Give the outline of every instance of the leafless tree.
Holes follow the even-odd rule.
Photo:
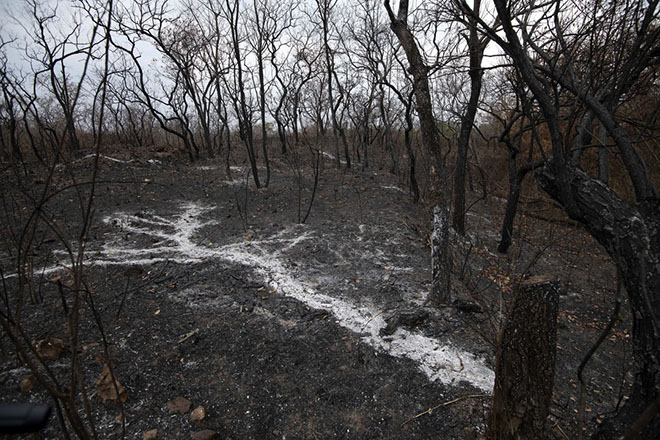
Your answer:
[[[376,1],[367,1],[360,5],[354,20],[347,29],[348,38],[343,39],[344,49],[356,74],[360,80],[359,88],[361,92],[351,99],[353,110],[351,116],[357,140],[356,152],[359,160],[362,159],[363,169],[369,166],[368,149],[374,138],[381,137],[383,145],[390,155],[390,172],[396,173],[398,169],[398,158],[393,132],[393,117],[391,110],[390,90],[386,88],[383,81],[389,81],[394,62],[394,48],[380,2]],[[379,126],[371,127],[377,120]],[[363,153],[360,159],[360,149]],[[378,110],[378,116],[374,114]]]
[[[636,366],[631,397],[616,415],[600,425],[595,438],[615,438],[636,426],[635,438],[655,438],[660,430],[660,418],[650,419],[641,429],[637,421],[651,405],[656,407],[660,390],[660,363],[657,355],[660,351],[660,255],[660,223],[658,193],[649,175],[646,162],[636,145],[634,130],[624,124],[616,110],[619,101],[641,84],[649,72],[656,70],[660,46],[659,9],[657,0],[635,3],[616,1],[588,10],[578,6],[565,8],[563,2],[511,2],[504,0],[494,0],[497,15],[502,25],[503,34],[499,34],[472,11],[481,31],[494,40],[512,61],[534,99],[548,133],[550,148],[545,165],[536,172],[537,179],[543,189],[563,206],[568,216],[583,223],[592,236],[601,243],[616,263],[627,291],[633,317],[633,349]],[[626,201],[609,188],[571,163],[574,143],[562,124],[562,106],[566,95],[596,118],[610,136],[621,159],[635,195],[635,201]],[[616,20],[619,31],[611,37],[615,55],[612,66],[583,66],[575,55],[599,26],[606,24],[608,20]],[[595,87],[590,78],[598,74],[594,69],[612,67],[612,74],[606,87]]]
[[[465,183],[467,164],[467,154],[470,141],[470,137],[475,120],[481,94],[483,70],[482,65],[485,50],[490,40],[488,35],[479,34],[474,15],[481,15],[481,0],[474,0],[472,8],[472,14],[467,14],[467,36],[463,36],[467,43],[467,50],[469,57],[470,97],[461,118],[461,127],[458,139],[458,145],[456,157],[456,165],[454,175],[454,200],[452,224],[455,230],[462,236],[465,232]],[[459,7],[461,1],[455,0]]]
[[[245,63],[242,46],[245,38],[241,31],[240,20],[241,15],[240,2],[234,2],[225,0],[223,11],[226,24],[229,26],[230,42],[232,48],[233,62],[232,66],[234,75],[231,83],[226,81],[226,86],[232,90],[233,95],[232,97],[239,126],[239,134],[246,147],[254,181],[258,189],[262,186],[259,177],[257,163],[257,157],[254,144],[254,139],[252,115],[252,110],[246,90],[246,84],[244,81],[245,67]]]
[[[270,49],[271,63],[274,73],[275,87],[278,91],[273,110],[270,111],[277,125],[278,135],[282,154],[287,154],[289,141],[287,135],[287,130],[292,130],[295,142],[300,144],[301,108],[302,90],[308,82],[318,75],[315,66],[321,55],[320,50],[314,50],[312,34],[300,26],[296,30],[298,36],[296,46],[291,48],[282,61],[277,61],[277,53],[282,51],[274,43]],[[291,36],[290,41],[295,40]]]
[[[123,37],[112,40],[119,57],[124,59],[124,69],[116,75],[128,100],[147,109],[166,133],[173,135],[181,141],[191,161],[199,157],[199,150],[190,121],[187,92],[193,89],[191,71],[184,72],[188,63],[185,59],[179,38],[175,35],[174,28],[178,20],[167,7],[169,3],[165,2],[134,2],[127,5],[120,3],[116,9],[118,27],[116,32]],[[170,76],[166,75],[159,79],[152,78],[139,49],[140,43],[146,40],[151,44],[163,55],[165,63],[169,63]],[[150,86],[155,82],[159,87]]]
[[[327,94],[328,104],[330,111],[337,168],[340,168],[340,162],[339,139],[341,138],[344,151],[344,156],[348,168],[351,168],[351,162],[349,149],[344,130],[340,123],[338,115],[338,110],[345,97],[337,77],[336,61],[336,48],[340,45],[335,41],[333,41],[333,36],[337,33],[334,19],[337,12],[337,0],[315,0],[316,4],[316,9],[315,14],[318,19],[317,25],[321,32],[322,38],[322,46],[324,53],[326,75],[325,82],[327,86]]]
[[[444,161],[440,149],[440,143],[436,121],[434,116],[429,85],[429,68],[418,46],[415,37],[407,25],[409,2],[405,0],[400,1],[398,12],[395,16],[390,4],[389,0],[385,0],[385,5],[391,24],[391,28],[397,37],[405,53],[409,66],[408,70],[413,78],[413,88],[415,92],[415,104],[420,123],[423,144],[425,149],[432,159],[430,166],[431,181],[433,197],[438,197],[439,193],[447,190],[439,188],[444,172]]]
[[[113,385],[118,387],[102,323],[98,318],[92,295],[84,280],[85,243],[92,224],[97,181],[98,162],[103,141],[103,118],[107,89],[105,85],[110,67],[110,48],[113,2],[81,1],[71,5],[51,4],[52,10],[30,2],[31,16],[25,28],[35,25],[37,43],[29,49],[28,56],[34,62],[32,71],[23,78],[4,76],[6,86],[20,97],[22,108],[30,112],[32,118],[29,137],[37,136],[57,141],[51,154],[43,156],[44,168],[33,168],[42,184],[36,187],[33,177],[24,179],[16,173],[14,184],[7,188],[3,184],[0,196],[3,201],[2,223],[3,253],[11,257],[16,272],[10,275],[0,270],[2,281],[0,322],[4,335],[9,338],[19,359],[53,399],[61,429],[67,439],[71,430],[78,439],[98,438],[89,389],[81,363],[81,310],[83,303],[91,310],[103,343],[105,360],[110,369]],[[28,317],[44,305],[44,296],[40,294],[45,281],[37,268],[52,262],[38,256],[38,249],[50,248],[49,240],[56,244],[63,256],[60,263],[69,283],[58,283],[63,314],[59,315],[66,333],[66,344],[70,351],[69,367],[62,371],[54,370],[34,343],[34,330],[28,325]],[[72,169],[66,151],[75,151],[79,128],[73,118],[85,85],[94,78],[87,72],[91,65],[98,62],[100,73],[91,89],[100,88],[97,104],[99,111],[98,123],[93,140],[94,158],[90,173],[82,183]],[[51,93],[65,117],[64,124],[52,125],[39,115],[37,94]],[[53,203],[65,193],[79,204],[79,210],[72,209],[67,215],[77,216],[74,229],[60,222],[53,209]],[[69,61],[74,58],[82,61],[83,72],[69,73]],[[55,20],[59,8],[60,17],[70,12],[69,20]],[[33,86],[31,92],[22,82],[31,79]],[[56,135],[39,133],[59,131]],[[62,170],[56,180],[56,170]]]
[[[269,186],[270,178],[270,168],[267,144],[267,125],[266,116],[268,79],[266,69],[271,64],[277,73],[277,51],[279,46],[283,44],[282,38],[286,31],[292,24],[292,5],[285,2],[276,2],[272,0],[253,0],[250,16],[248,23],[252,23],[247,31],[247,40],[256,58],[257,64],[259,107],[261,126],[261,145],[266,168],[266,175],[265,186]],[[280,131],[281,126],[277,125]]]

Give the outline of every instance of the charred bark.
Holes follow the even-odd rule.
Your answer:
[[[432,252],[432,290],[429,298],[429,302],[436,306],[449,304],[451,299],[451,273],[452,269],[449,245],[449,214],[448,209],[445,205],[435,206],[433,213]]]
[[[618,413],[601,424],[594,438],[599,439],[609,439],[618,438],[660,394],[660,204],[658,200],[640,202],[632,206],[622,200],[607,186],[578,169],[570,167],[568,187],[579,210],[570,217],[583,223],[590,233],[606,250],[616,263],[622,275],[633,317],[633,355],[635,366],[633,386],[630,398]],[[543,189],[554,198],[559,200],[558,178],[551,166],[545,166],[537,171],[537,178]],[[642,439],[656,439],[660,428],[660,417],[655,417],[637,438]]]
[[[397,17],[394,14],[388,0],[384,2],[391,22],[390,26],[403,48],[410,66],[408,70],[412,76],[416,102],[416,109],[419,116],[422,139],[425,148],[433,159],[430,167],[432,192],[437,193],[442,192],[438,186],[443,173],[444,165],[444,160],[441,153],[438,131],[434,118],[428,76],[428,68],[413,36],[407,26],[406,20],[408,13],[408,1],[401,1]]]
[[[525,164],[520,168],[516,168],[515,159],[517,151],[510,148],[509,155],[509,190],[501,234],[501,239],[498,248],[498,252],[503,253],[507,252],[511,244],[513,233],[513,224],[517,210],[518,203],[521,190],[522,183],[528,172],[543,165],[543,161],[529,162]]]
[[[519,172],[516,168],[515,162],[516,152],[510,149],[508,158],[509,168],[509,191],[502,228],[500,242],[497,250],[501,253],[506,253],[510,246],[513,234],[513,224],[515,217],[520,194],[522,181],[526,173]]]
[[[486,38],[480,39],[475,18],[471,14],[468,18],[469,24],[469,66],[470,88],[470,97],[461,121],[461,128],[459,133],[454,184],[454,206],[452,224],[457,233],[465,235],[465,186],[467,162],[467,153],[471,134],[478,107],[481,92],[483,71],[481,67],[484,51],[489,40]],[[475,14],[479,15],[480,0],[475,0],[473,10]]]
[[[411,112],[411,100],[409,100],[406,105],[406,110],[405,114],[406,124],[404,140],[409,161],[410,183],[410,189],[415,203],[419,202],[420,196],[419,186],[416,177],[416,158],[415,153],[412,147],[412,142],[411,135],[413,128],[413,124]]]
[[[547,439],[546,421],[552,397],[555,370],[557,321],[559,290],[557,282],[547,277],[533,277],[522,282],[515,297],[513,306],[500,334],[496,364],[496,374],[492,408],[489,419],[487,434],[488,440],[521,439]]]

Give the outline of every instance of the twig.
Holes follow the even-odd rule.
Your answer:
[[[622,300],[621,297],[622,277],[617,258],[617,284],[615,302],[613,310],[606,328],[602,331],[594,345],[590,348],[578,367],[577,374],[580,384],[579,398],[578,415],[578,438],[582,439],[584,435],[584,421],[586,401],[586,384],[582,374],[586,365],[610,332],[613,327],[619,313]]]
[[[367,321],[363,326],[361,330],[363,333],[365,329],[369,324],[372,320],[381,315],[385,312],[385,310],[381,310],[381,311],[374,315],[370,318]]]
[[[196,329],[192,331],[183,336],[178,342],[180,344],[181,344],[189,339],[195,335],[199,332],[199,329]]]
[[[488,398],[493,396],[490,394],[474,394],[472,395],[467,395],[463,396],[444,402],[418,414],[402,423],[401,426],[403,426],[412,421],[424,415],[428,414],[432,414],[435,410],[458,402],[466,399],[473,398]]]
[[[465,273],[465,269],[466,269],[469,258],[474,245],[471,241],[470,246],[465,256],[459,276],[459,280],[464,281]]]
[[[559,420],[558,422],[557,420],[553,426],[553,428],[557,429],[563,438],[567,440],[571,440],[570,439],[563,429],[561,427],[559,424]]]
[[[313,166],[314,178],[314,183],[313,185],[309,203],[306,213],[301,223],[305,223],[310,214],[315,197],[318,186],[319,179],[320,173],[320,165],[321,157],[320,153],[316,150],[310,147],[310,151],[312,151],[314,158]]]

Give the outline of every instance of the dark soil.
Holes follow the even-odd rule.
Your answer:
[[[326,161],[308,222],[298,225],[299,182],[285,160],[275,160],[270,187],[256,190],[245,166],[233,169],[234,182],[229,182],[219,162],[187,164],[171,160],[118,162],[102,158],[93,225],[87,239],[85,279],[101,319],[118,379],[128,392],[124,407],[127,438],[140,438],[156,427],[161,438],[191,438],[196,431],[213,430],[223,439],[309,438],[476,439],[483,433],[489,402],[486,391],[465,378],[470,360],[461,358],[455,381],[431,380],[413,356],[396,356],[373,345],[368,326],[383,321],[381,336],[389,342],[414,334],[471,353],[492,369],[497,330],[515,284],[524,273],[556,276],[564,286],[560,302],[557,370],[549,433],[554,438],[575,438],[578,396],[577,367],[608,321],[615,295],[616,275],[610,260],[585,231],[533,197],[523,204],[524,215],[519,215],[514,243],[507,256],[496,252],[505,200],[492,195],[485,199],[474,193],[466,239],[454,237],[457,308],[432,309],[424,303],[430,284],[429,209],[412,203],[404,185],[384,171],[337,170]],[[611,333],[587,366],[586,426],[590,430],[625,397],[629,379],[630,359],[628,309],[624,305]],[[81,308],[81,356],[100,438],[120,438],[122,424],[118,402],[101,403],[95,387],[106,357],[89,299]],[[68,341],[58,282],[68,285],[66,271],[44,271],[36,304],[27,304],[22,323],[32,341],[55,337]],[[3,332],[0,380],[3,402],[52,402],[38,383],[30,392],[19,392],[19,383],[29,375]],[[76,232],[77,198],[72,190],[56,200],[51,208],[57,222]],[[52,269],[55,258],[66,261],[56,241],[44,242],[44,250],[34,258]],[[47,361],[58,377],[67,377],[71,353],[67,349],[59,359]],[[185,414],[169,413],[167,402],[182,395],[193,404]],[[302,214],[306,211],[313,181],[308,169],[302,185]],[[64,438],[54,416],[41,438]],[[202,422],[190,422],[190,411],[201,404],[209,414]],[[344,303],[353,305],[362,322],[341,312]],[[3,250],[3,274],[12,274],[10,254]],[[15,292],[17,278],[6,277],[5,292]],[[192,234],[182,238],[179,231],[199,221]],[[83,173],[91,160],[81,160],[74,165]],[[309,292],[311,303],[299,300]]]

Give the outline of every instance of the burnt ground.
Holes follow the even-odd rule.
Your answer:
[[[557,369],[550,427],[552,438],[574,438],[577,418],[577,366],[607,323],[614,299],[615,271],[607,256],[585,231],[533,197],[523,204],[514,244],[507,256],[496,252],[505,201],[493,195],[481,200],[473,193],[466,239],[455,237],[454,284],[461,307],[432,308],[425,305],[430,283],[429,210],[412,203],[403,185],[384,171],[336,170],[329,161],[324,164],[316,197],[307,223],[297,224],[299,185],[293,166],[275,159],[269,189],[256,189],[244,166],[232,168],[234,180],[229,181],[220,162],[118,161],[104,158],[102,162],[93,225],[87,238],[85,278],[104,329],[114,367],[127,396],[124,406],[127,438],[143,438],[146,432],[158,428],[159,438],[191,438],[196,431],[212,430],[222,439],[310,438],[475,439],[483,434],[492,383],[496,329],[510,299],[512,288],[523,273],[552,275],[561,281]],[[625,304],[613,330],[585,369],[588,386],[586,421],[589,431],[626,396],[631,358]],[[23,324],[31,339],[67,338],[63,302],[56,286],[71,284],[62,266],[67,260],[55,240],[44,240],[43,249],[34,253],[40,288],[23,313]],[[82,306],[80,353],[100,438],[118,438],[121,433],[121,410],[116,400],[102,404],[96,385],[105,356],[89,298]],[[31,374],[19,362],[4,332],[1,340],[0,385],[4,402],[50,402],[40,384],[21,392],[18,385]],[[76,192],[64,192],[50,207],[55,222],[75,232]],[[72,353],[68,348],[48,365],[59,377],[66,377]],[[2,251],[5,292],[14,292],[17,281],[11,274],[11,257]],[[187,398],[192,406],[177,414],[167,404],[177,397]],[[309,174],[301,181],[303,215],[313,182]],[[64,438],[54,417],[41,438]],[[202,422],[191,422],[189,413],[200,404],[208,413]],[[74,165],[83,171],[91,161],[83,158]]]

